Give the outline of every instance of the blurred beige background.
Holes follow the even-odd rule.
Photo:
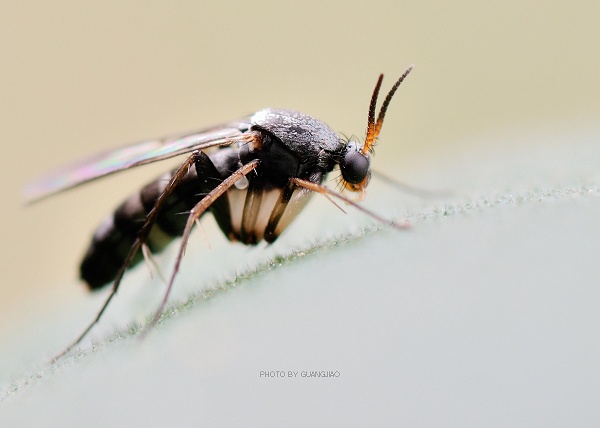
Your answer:
[[[19,190],[28,179],[80,156],[136,140],[209,125],[269,106],[294,108],[316,116],[341,132],[363,136],[370,93],[379,72],[386,73],[385,90],[410,62],[417,65],[389,111],[374,166],[409,183],[411,178],[402,174],[403,167],[424,159],[468,149],[477,136],[595,120],[600,116],[599,1],[562,2],[505,1],[499,2],[404,2],[400,1],[302,2],[258,1],[241,4],[193,1],[149,2],[1,1],[0,6],[0,46],[2,57],[0,80],[0,127],[2,188],[1,234],[0,335],[35,318],[43,304],[63,311],[60,302],[85,291],[76,282],[78,263],[96,225],[120,200],[166,167],[153,166],[100,181],[24,209]]]

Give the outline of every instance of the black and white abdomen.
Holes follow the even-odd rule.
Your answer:
[[[162,176],[131,196],[118,207],[114,213],[105,218],[95,233],[80,266],[80,276],[88,285],[92,289],[97,289],[114,280],[138,234],[149,212],[152,208],[160,194],[171,178],[172,172]],[[152,228],[146,243],[151,252],[160,252],[176,237],[182,234],[185,224],[185,216],[181,215],[192,207],[201,199],[197,190],[197,178],[194,170],[190,169],[184,181],[169,198],[165,207],[157,218],[156,224]],[[138,253],[134,259],[132,265],[138,264],[143,258],[142,253]]]
[[[222,196],[211,205],[210,209],[222,231],[229,240],[251,245],[262,241],[273,242],[303,208],[312,192],[291,185],[285,180],[276,179],[259,166],[256,170],[240,180]],[[80,266],[80,277],[93,289],[97,289],[114,280],[149,213],[172,177],[172,172],[162,176],[131,196],[106,218],[96,232]],[[145,244],[152,253],[160,252],[174,239],[183,234],[188,212],[206,195],[253,155],[244,148],[229,146],[207,155],[201,152],[196,155],[195,167],[190,169],[184,178],[177,186],[158,215]],[[136,265],[144,259],[142,253],[138,252],[130,266]],[[312,180],[320,182],[323,174],[319,172],[313,174]]]

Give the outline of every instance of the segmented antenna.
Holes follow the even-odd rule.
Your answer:
[[[411,64],[393,86],[388,93],[382,105],[378,115],[377,121],[375,124],[375,112],[376,104],[383,78],[383,74],[380,75],[373,93],[369,110],[369,117],[368,121],[367,134],[363,148],[361,153],[365,154],[370,150],[377,139],[381,129],[386,112],[392,98],[400,85],[415,66]]]
[[[375,130],[375,113],[378,96],[382,83],[384,75],[380,74],[371,99],[369,110],[367,132],[366,138],[364,146],[368,150],[373,144],[375,140],[374,136]],[[363,149],[363,154],[367,151]]]

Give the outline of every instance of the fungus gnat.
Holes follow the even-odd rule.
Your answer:
[[[188,157],[181,166],[152,182],[126,200],[98,228],[80,266],[81,277],[93,291],[112,282],[112,290],[96,317],[83,332],[61,355],[66,353],[79,343],[99,320],[117,292],[125,271],[153,252],[160,252],[174,237],[182,237],[179,249],[165,294],[151,324],[156,323],[165,306],[172,288],[193,226],[208,209],[228,239],[250,245],[263,241],[274,242],[305,205],[313,192],[340,200],[393,227],[403,226],[383,218],[361,206],[355,201],[321,184],[327,174],[339,165],[342,188],[363,195],[370,179],[370,154],[380,132],[389,103],[399,86],[412,69],[412,64],[395,83],[386,96],[376,118],[376,105],[383,78],[379,76],[371,99],[365,140],[363,144],[355,139],[345,140],[320,120],[296,111],[266,108],[242,119],[196,132],[143,142],[103,153],[40,178],[26,187],[24,191],[26,201],[34,202],[61,191],[116,172],[188,153]]]

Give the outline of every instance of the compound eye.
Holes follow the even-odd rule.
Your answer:
[[[343,179],[348,183],[353,184],[357,184],[362,183],[369,174],[370,159],[362,153],[354,142],[350,142],[347,146],[346,152],[340,166]]]

